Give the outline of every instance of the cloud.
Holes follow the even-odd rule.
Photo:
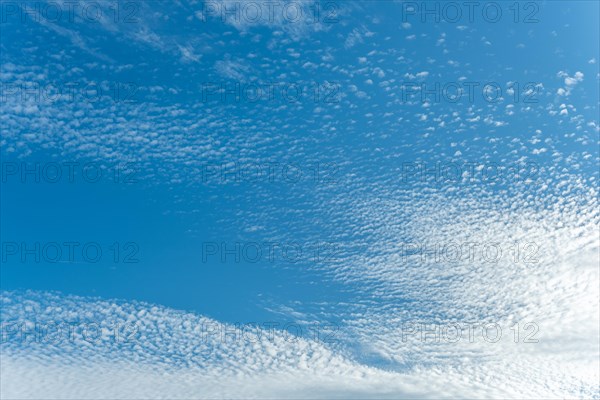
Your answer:
[[[583,81],[584,77],[583,73],[578,71],[573,76],[569,76],[566,72],[562,71],[558,71],[560,72],[556,75],[559,77],[564,78],[564,82],[565,88],[559,88],[557,92],[560,96],[568,96],[576,85]]]
[[[179,398],[350,398],[379,397],[444,398],[478,396],[505,398],[535,395],[553,398],[575,394],[582,396],[594,395],[594,385],[570,387],[570,363],[563,363],[550,386],[545,379],[545,369],[533,354],[520,352],[520,360],[537,368],[514,370],[515,366],[501,361],[486,361],[473,354],[459,366],[423,366],[402,372],[388,371],[359,363],[321,343],[278,330],[247,329],[242,332],[239,328],[196,315],[145,303],[112,301],[28,291],[24,292],[2,292],[3,356],[1,360],[2,396],[8,398]],[[51,328],[43,336],[26,335],[24,340],[20,332],[43,332],[43,327],[70,326],[69,332],[57,337]],[[27,328],[15,330],[14,325],[27,321]]]

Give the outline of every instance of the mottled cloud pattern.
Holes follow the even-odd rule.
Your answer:
[[[21,163],[49,153],[53,160],[72,159],[106,165],[135,163],[142,188],[174,194],[169,212],[184,216],[191,236],[203,234],[202,208],[211,208],[222,231],[244,242],[336,243],[335,258],[293,266],[277,260],[270,267],[299,282],[304,274],[326,290],[315,297],[261,293],[261,307],[282,326],[248,322],[244,328],[197,313],[129,299],[83,297],[42,290],[1,290],[1,398],[569,398],[600,398],[599,162],[598,53],[568,47],[574,23],[559,5],[546,4],[541,11],[561,13],[563,19],[542,19],[531,27],[510,23],[510,30],[494,24],[427,24],[390,17],[402,9],[397,2],[344,2],[315,16],[316,1],[295,2],[303,17],[291,21],[280,14],[259,22],[215,12],[220,8],[248,7],[251,2],[219,1],[208,8],[194,1],[140,3],[135,24],[103,17],[98,23],[11,19],[3,25],[0,72],[2,86],[0,151],[4,161]],[[225,183],[205,166],[268,165],[300,166],[304,179]],[[452,83],[452,96],[418,92]],[[541,68],[536,52],[554,54]],[[327,340],[310,330],[324,325]],[[112,3],[100,1],[99,6],[109,16]],[[311,179],[316,166],[320,166],[320,180]],[[60,324],[60,340],[51,335]]]

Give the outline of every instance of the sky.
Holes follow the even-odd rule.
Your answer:
[[[593,1],[477,2],[323,1],[12,1],[0,1],[0,224],[1,244],[0,291],[0,398],[600,398],[599,159],[600,3]]]

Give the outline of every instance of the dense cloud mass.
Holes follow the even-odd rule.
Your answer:
[[[326,343],[300,337],[276,328],[234,327],[197,315],[142,303],[129,303],[28,292],[24,293],[7,292],[3,294],[3,397],[24,397],[99,398],[126,397],[161,398],[217,397],[238,398],[297,398],[364,397],[368,396],[387,397],[409,396],[414,398],[483,396],[496,398],[538,396],[553,398],[576,396],[589,397],[594,395],[597,357],[588,353],[583,335],[574,332],[568,337],[544,333],[541,323],[539,338],[548,342],[541,351],[525,343],[515,343],[512,332],[493,344],[495,333],[490,334],[487,341],[478,336],[472,344],[466,334],[453,343],[439,343],[428,348],[417,340],[385,353],[401,358],[410,349],[410,359],[424,365],[413,368],[378,368],[357,361],[344,350],[335,351]],[[379,330],[378,343],[390,345],[401,343],[400,333],[391,331],[387,335]],[[415,346],[420,348],[421,358],[415,357]],[[437,360],[428,366],[429,357]]]

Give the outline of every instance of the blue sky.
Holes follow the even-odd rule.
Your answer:
[[[61,398],[86,393],[80,366],[89,365],[110,375],[123,362],[132,382],[156,382],[156,393],[147,394],[142,383],[115,387],[114,377],[97,383],[121,397],[187,396],[196,397],[282,396],[501,397],[557,396],[598,398],[598,263],[599,3],[594,1],[482,2],[470,17],[459,1],[462,17],[453,22],[449,2],[279,2],[270,15],[264,1],[164,2],[82,2],[69,12],[68,2],[2,2],[0,54],[2,191],[1,204],[3,321],[134,319],[143,327],[140,346],[101,346],[102,360],[94,365],[85,347],[69,341],[62,350],[8,340],[1,345],[11,384],[1,386],[3,396],[30,397],[50,392]],[[273,356],[272,342],[250,351],[244,344],[211,343],[221,354],[199,363],[189,351],[200,339],[191,331],[174,329],[182,313],[227,324],[335,325],[335,343],[324,343],[302,330],[306,346],[284,340]],[[423,340],[407,345],[398,336],[404,324],[415,321],[441,325],[459,322],[499,323],[507,333],[514,324],[537,323],[541,342],[523,349],[523,343],[433,344]],[[525,380],[512,370],[522,351],[539,371]],[[27,369],[59,383],[24,389],[20,384]],[[223,378],[222,386],[193,385],[200,370]],[[172,385],[152,374],[158,367],[182,380]],[[456,244],[463,257],[431,252]],[[164,340],[164,325],[179,342],[174,348]],[[66,374],[35,369],[60,365],[70,368]],[[460,373],[478,365],[484,371],[476,378]],[[103,311],[111,301],[124,306],[120,312]],[[278,377],[290,365],[305,372]],[[563,375],[550,377],[554,365],[565,365]],[[288,393],[276,382],[289,380],[295,391]],[[473,259],[464,255],[470,243],[477,243]],[[503,253],[489,262],[491,244]],[[320,361],[305,361],[308,346]],[[67,243],[78,242],[70,259]],[[488,377],[500,368],[504,372],[495,380]],[[219,391],[232,384],[242,391]],[[251,385],[253,379],[269,389]]]

